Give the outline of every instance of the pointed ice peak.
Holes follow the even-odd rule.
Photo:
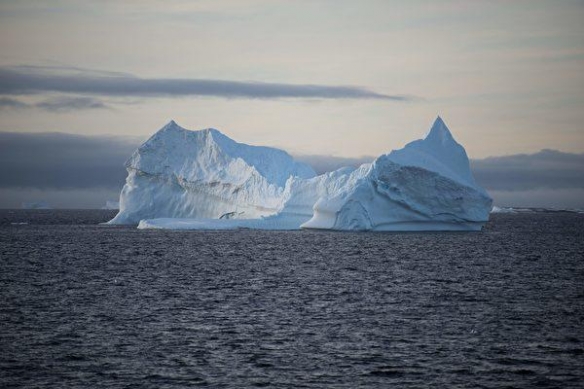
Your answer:
[[[211,138],[213,138],[213,135],[219,135],[220,137],[229,138],[218,130],[214,128],[208,128],[200,130],[192,131],[194,130],[189,130],[177,124],[174,120],[170,120],[167,124],[162,127],[159,132],[169,131],[167,130],[176,131],[180,131],[195,135],[195,134],[199,134],[205,136],[211,135]]]
[[[170,120],[163,128],[169,128],[176,127],[180,127],[174,120]]]
[[[162,132],[170,130],[186,130],[179,125],[173,120],[171,120],[161,128],[158,132]]]
[[[453,137],[448,128],[440,116],[437,116],[432,126],[425,139],[426,140],[433,142],[445,143],[445,142],[454,140]]]
[[[200,132],[198,133],[209,134],[219,134],[223,135],[220,131],[214,128],[207,128],[199,130],[189,130],[181,126],[174,121],[175,120],[170,120],[166,125],[161,128],[164,129],[178,129],[195,133]]]
[[[223,147],[236,142],[215,128],[209,128],[198,130],[190,130],[183,127],[178,124],[173,120],[171,120],[157,131],[145,144],[161,141],[165,142],[169,142],[173,139],[179,141],[184,144],[189,143],[203,147],[205,147],[205,142],[209,142],[216,143]],[[192,140],[188,141],[187,142],[187,138]]]
[[[438,116],[427,135],[424,139],[411,142],[402,149],[393,151],[388,155],[392,161],[405,166],[414,166],[438,173],[455,181],[462,182],[472,187],[477,186],[471,172],[468,157],[463,147],[457,143],[442,119]]]

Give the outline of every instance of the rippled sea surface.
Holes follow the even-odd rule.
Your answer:
[[[110,211],[36,211],[0,211],[0,387],[87,388],[171,388],[194,387],[238,388],[257,387],[284,388],[468,387],[559,388],[584,387],[584,215],[563,213],[494,215],[482,233],[368,233],[227,231],[223,232],[150,231],[97,225],[115,215]]]

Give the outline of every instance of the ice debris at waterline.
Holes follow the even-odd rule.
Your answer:
[[[138,224],[138,228],[186,229],[296,229],[300,228],[371,231],[480,230],[488,220],[493,200],[473,179],[465,149],[455,141],[442,119],[438,117],[425,139],[411,142],[402,149],[393,151],[357,168],[344,168],[317,176],[309,165],[295,161],[288,153],[278,149],[240,144],[214,129],[191,131],[182,128],[172,121],[160,130],[136,150],[126,164],[128,176],[120,197],[120,211],[110,224]]]

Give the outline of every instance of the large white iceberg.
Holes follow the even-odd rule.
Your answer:
[[[120,197],[120,211],[110,224],[137,224],[140,220],[155,218],[191,218],[198,219],[257,218],[277,213],[280,208],[286,182],[290,177],[309,178],[316,174],[308,165],[297,162],[286,152],[274,148],[253,146],[237,143],[213,128],[199,131],[189,131],[171,121],[137,149],[126,163],[128,175]]]
[[[415,141],[356,169],[344,168],[317,176],[309,166],[298,162],[285,152],[274,148],[251,146],[235,142],[216,130],[188,131],[170,122],[136,150],[127,163],[128,176],[120,198],[120,211],[110,224],[138,224],[139,228],[208,229],[252,228],[263,229],[295,229],[302,228],[344,230],[400,231],[425,230],[480,230],[487,221],[492,204],[491,198],[473,179],[465,149],[455,141],[442,119],[438,117],[425,139]]]

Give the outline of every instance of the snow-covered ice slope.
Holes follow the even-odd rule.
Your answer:
[[[318,176],[306,165],[296,162],[285,151],[264,147],[255,147],[237,143],[216,130],[188,131],[171,122],[140,147],[127,163],[128,177],[121,195],[120,212],[110,223],[139,223],[139,228],[208,229],[252,228],[263,229],[285,229],[312,228],[316,229],[393,231],[414,230],[480,230],[488,218],[493,201],[473,179],[465,149],[455,141],[442,119],[438,117],[425,139],[415,141],[356,169],[344,168]]]
[[[274,148],[253,146],[237,143],[215,129],[189,131],[171,121],[137,149],[126,163],[128,176],[120,197],[120,211],[110,224],[137,224],[141,219],[158,218],[202,218],[217,219],[221,217],[256,218],[273,214],[280,210],[286,183],[290,177],[310,178],[316,174],[308,165],[297,162],[286,152]]]
[[[492,204],[492,200],[484,190],[476,184],[470,170],[469,161],[464,148],[455,141],[442,119],[438,117],[425,139],[411,142],[402,149],[393,151],[376,159],[366,174],[357,181],[355,185],[349,186],[335,196],[320,198],[315,205],[313,217],[300,227],[321,229],[394,231],[399,230],[480,230],[488,219]]]

